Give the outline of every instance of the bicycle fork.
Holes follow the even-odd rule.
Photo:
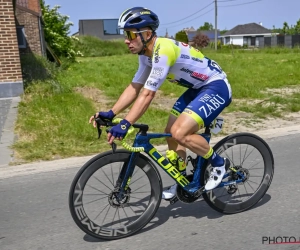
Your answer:
[[[135,163],[138,157],[139,153],[132,153],[130,157],[127,162],[124,163],[122,167],[115,186],[114,187],[114,191],[116,200],[120,203],[124,198],[124,197],[129,195],[131,190],[130,189],[129,187],[132,175],[134,171],[135,167]]]

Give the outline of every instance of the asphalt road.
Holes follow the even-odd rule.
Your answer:
[[[275,159],[275,172],[272,184],[263,199],[253,208],[245,212],[233,215],[223,215],[211,209],[205,202],[200,200],[192,204],[177,203],[171,206],[167,201],[162,202],[155,218],[140,233],[124,239],[113,241],[101,241],[87,235],[78,228],[71,218],[68,206],[68,192],[72,180],[81,165],[79,161],[67,167],[50,171],[44,171],[48,163],[41,163],[39,172],[29,168],[22,172],[11,174],[0,173],[0,250],[80,250],[137,249],[141,250],[164,249],[253,249],[257,250],[262,249],[300,249],[300,244],[290,244],[270,245],[269,237],[280,242],[282,237],[289,237],[287,239],[300,241],[300,165],[299,161],[300,151],[300,133],[267,140],[273,152]],[[172,184],[171,180],[166,174],[162,173],[165,187]]]

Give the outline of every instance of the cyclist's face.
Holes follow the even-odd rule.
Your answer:
[[[145,41],[146,40],[151,36],[151,32],[149,29],[145,28],[138,31],[135,29],[128,29],[124,30],[125,39],[125,43],[128,47],[131,52],[131,53],[136,54],[140,52],[143,47],[143,44],[141,40],[140,33],[143,37]]]

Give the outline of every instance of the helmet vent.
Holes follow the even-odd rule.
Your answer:
[[[157,21],[158,20],[156,16],[151,15],[149,16],[153,19],[151,20]]]
[[[124,20],[125,21],[129,19],[129,17],[133,16],[131,15],[133,14],[128,14]]]
[[[136,17],[138,18],[135,18],[129,22],[132,24],[140,23],[142,20],[140,17]]]

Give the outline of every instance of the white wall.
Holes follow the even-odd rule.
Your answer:
[[[230,37],[230,44],[239,45],[243,46],[243,36],[237,36],[233,37]]]

